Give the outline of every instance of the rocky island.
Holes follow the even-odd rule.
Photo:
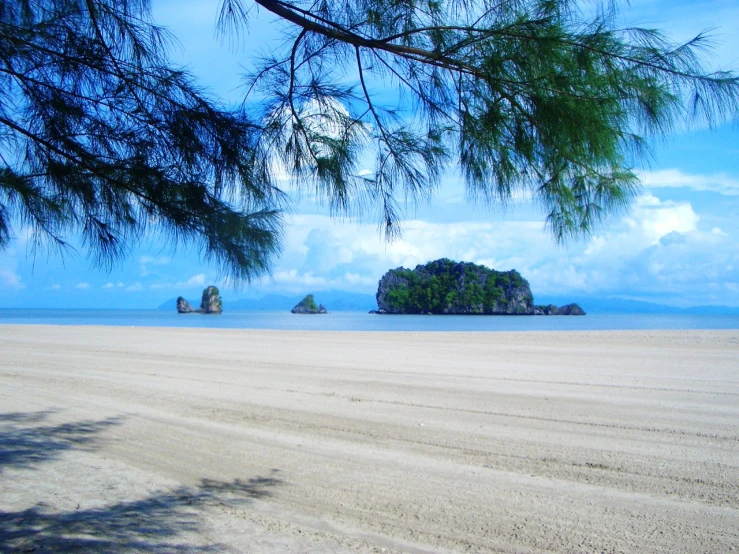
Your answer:
[[[327,314],[328,312],[326,308],[321,304],[317,305],[312,294],[307,294],[291,311],[292,314]]]
[[[178,313],[190,313],[213,314],[218,314],[222,313],[222,301],[218,288],[214,286],[209,286],[204,289],[202,295],[200,308],[196,309],[192,308],[188,301],[181,296],[176,299],[176,306]]]
[[[585,315],[584,311],[574,303],[558,308],[554,306],[536,306],[528,282],[515,270],[500,272],[477,264],[441,259],[419,266],[412,270],[401,267],[388,271],[380,280],[376,297],[378,308],[374,313],[389,314],[440,314],[459,315],[463,314],[496,315]]]

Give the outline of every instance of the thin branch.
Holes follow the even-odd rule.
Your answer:
[[[359,47],[355,47],[355,51],[360,82],[368,108],[374,119],[382,136],[383,140],[390,151],[396,159],[398,159],[398,155],[393,148],[388,138],[383,125],[376,111],[365,83],[364,74],[361,60],[361,56]]]

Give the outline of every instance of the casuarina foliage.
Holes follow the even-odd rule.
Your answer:
[[[738,115],[739,81],[734,73],[710,70],[701,59],[711,40],[705,34],[677,45],[656,30],[620,27],[617,1],[601,3],[589,16],[575,0],[342,0],[338,1],[222,0],[218,29],[230,35],[246,31],[255,10],[264,9],[284,20],[285,48],[258,62],[241,109],[228,109],[207,96],[190,75],[167,60],[168,35],[150,21],[148,0],[0,0],[0,246],[21,228],[29,227],[39,244],[62,247],[78,233],[94,259],[109,266],[150,230],[166,234],[172,243],[193,242],[235,278],[248,279],[266,271],[279,248],[285,196],[274,178],[287,173],[297,188],[319,196],[337,215],[374,216],[390,238],[397,234],[404,207],[431,198],[445,170],[459,169],[469,199],[489,205],[506,205],[522,197],[538,202],[551,232],[559,240],[589,232],[607,216],[627,208],[639,185],[634,170],[648,155],[647,141],[688,122],[713,124]]]

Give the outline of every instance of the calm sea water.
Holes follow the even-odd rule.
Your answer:
[[[298,315],[282,312],[226,312],[220,315],[183,314],[154,310],[70,310],[0,309],[0,324],[94,325],[217,328],[354,331],[522,331],[673,329],[739,329],[739,316],[733,315],[590,314],[584,317],[574,316],[419,316],[413,315],[395,316],[348,312],[337,312],[324,315]]]

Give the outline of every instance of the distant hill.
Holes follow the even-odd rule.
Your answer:
[[[177,297],[176,296],[167,300],[156,308],[158,310],[166,310],[170,311],[172,310],[176,310]]]
[[[717,306],[699,306],[687,308],[682,308],[647,302],[619,298],[597,297],[587,297],[567,296],[566,300],[577,302],[587,313],[596,314],[666,314],[705,315],[739,315],[739,307]],[[537,304],[559,304],[565,301],[565,297],[543,295],[534,297]]]
[[[352,311],[366,312],[377,307],[374,295],[332,290],[313,292],[316,301],[324,305],[329,312]],[[292,296],[273,294],[268,294],[260,298],[230,299],[226,297],[223,301],[224,311],[289,311],[304,298],[305,294]],[[156,308],[160,310],[175,310],[176,297],[173,297]]]

